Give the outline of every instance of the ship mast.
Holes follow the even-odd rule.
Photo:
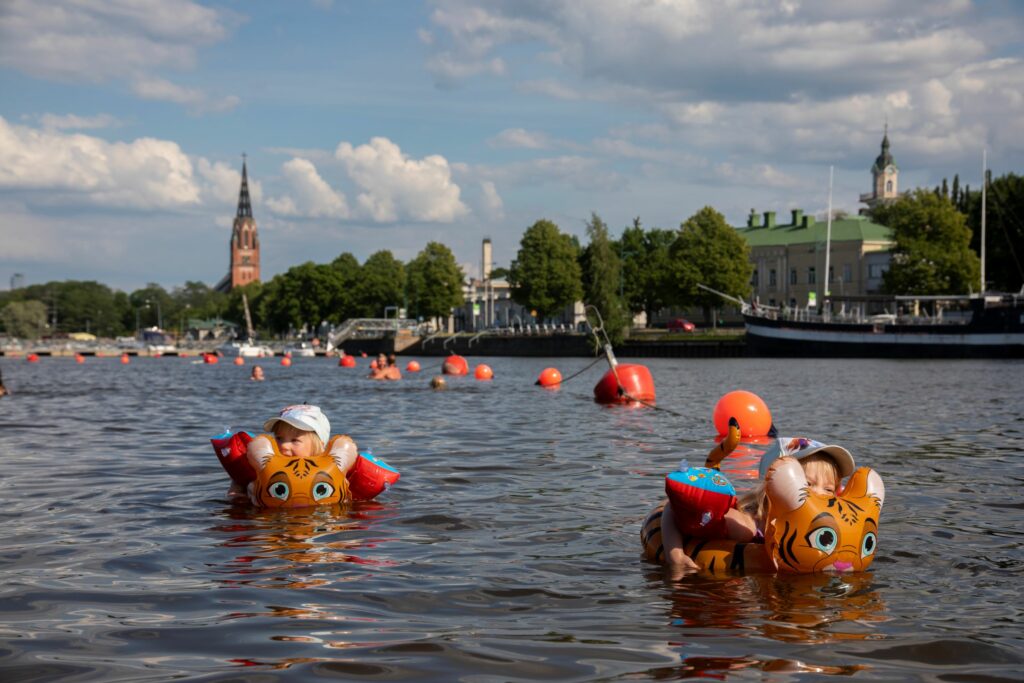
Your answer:
[[[986,199],[987,177],[987,150],[983,149],[982,201],[981,206],[981,224],[980,247],[980,291],[983,298],[986,290],[985,280],[986,262]]]
[[[826,242],[825,267],[824,277],[825,281],[824,296],[827,299],[830,295],[830,279],[829,275],[830,263],[830,248],[831,234],[832,216],[833,178],[834,166],[830,166],[828,204]]]

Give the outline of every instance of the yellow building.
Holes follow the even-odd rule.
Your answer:
[[[761,216],[752,210],[745,228],[737,229],[751,248],[751,259],[754,269],[751,283],[753,299],[760,303],[776,306],[801,307],[818,305],[826,294],[824,277],[827,223],[806,215],[799,209],[793,209],[789,223],[777,225],[775,212],[767,211]],[[859,296],[878,292],[883,272],[887,271],[893,241],[891,229],[872,222],[864,216],[847,216],[832,220],[829,288],[833,296]]]

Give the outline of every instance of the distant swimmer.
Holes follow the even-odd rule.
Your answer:
[[[447,382],[443,376],[435,376],[431,379],[430,384],[431,388],[435,390],[443,390],[447,388]]]
[[[10,393],[4,385],[2,378],[2,372],[0,372],[0,398]]]
[[[402,375],[401,371],[397,365],[396,355],[393,353],[387,357],[386,378],[390,380],[398,380],[402,379]]]
[[[251,377],[251,381],[264,381],[265,377],[264,372],[261,366],[255,365],[252,370]]]

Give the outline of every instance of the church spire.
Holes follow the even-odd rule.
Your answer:
[[[243,152],[243,166],[241,184],[237,211],[236,218],[252,217],[252,210],[248,186],[247,175],[246,156]]]

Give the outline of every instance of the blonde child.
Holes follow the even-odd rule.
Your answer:
[[[276,417],[268,419],[264,424],[265,435],[258,436],[250,441],[247,448],[247,457],[252,462],[273,450],[273,445],[269,443],[269,439],[273,438],[281,455],[297,458],[309,458],[319,456],[325,452],[326,443],[330,440],[330,422],[318,406],[304,404],[285,407]],[[341,452],[344,456],[343,465],[338,467],[346,474],[354,464],[358,456],[358,451],[355,443],[350,437],[342,435],[336,441],[331,453]],[[233,482],[228,493],[229,497],[241,496],[246,497],[248,493],[239,485]]]
[[[841,481],[852,474],[856,468],[852,455],[845,448],[804,438],[780,439],[762,456],[759,468],[759,483],[753,490],[740,497],[739,506],[728,511],[725,516],[726,528],[730,540],[742,543],[763,540],[763,528],[767,498],[765,490],[765,478],[770,467],[779,457],[788,456],[797,459],[801,464],[810,489],[814,494],[834,496],[839,489]],[[661,520],[662,539],[667,564],[674,569],[696,569],[700,568],[684,553],[682,538],[673,519],[670,503],[666,503]]]

